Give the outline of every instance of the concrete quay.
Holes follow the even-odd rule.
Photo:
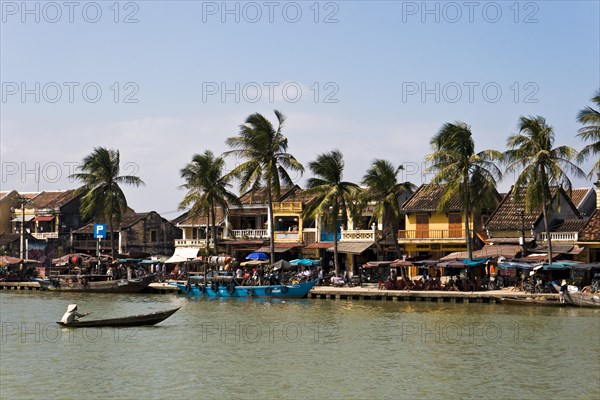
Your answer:
[[[550,300],[558,300],[559,295],[554,293],[540,293],[532,294],[519,291],[513,291],[509,288],[499,290],[495,290],[471,292],[447,291],[422,291],[390,290],[380,290],[375,287],[342,287],[316,286],[308,293],[308,298],[315,299],[357,300],[391,301],[434,302],[457,303],[500,303],[500,298],[507,297],[526,298],[530,297],[543,298]]]

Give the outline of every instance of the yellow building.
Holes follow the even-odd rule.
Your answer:
[[[440,185],[427,184],[420,187],[403,205],[403,209],[406,214],[405,221],[405,230],[398,231],[398,242],[409,257],[423,257],[438,259],[452,252],[463,251],[467,249],[464,222],[464,215],[458,195],[452,199],[446,211],[439,211],[438,207],[442,198],[444,187]],[[471,232],[480,229],[492,210],[486,210],[471,217],[469,225]],[[500,195],[495,193],[496,205],[500,202]]]

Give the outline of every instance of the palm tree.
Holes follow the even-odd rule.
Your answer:
[[[363,177],[362,184],[367,187],[364,195],[367,200],[371,201],[375,200],[376,204],[374,210],[373,217],[383,222],[389,222],[384,224],[391,232],[395,247],[397,258],[401,258],[401,252],[398,240],[399,221],[401,216],[398,200],[398,196],[404,191],[412,191],[417,187],[409,182],[398,183],[398,173],[403,170],[403,166],[394,167],[389,161],[381,159],[375,159]],[[404,269],[402,269],[402,275],[404,278]]]
[[[225,160],[221,157],[215,157],[211,150],[207,150],[202,154],[196,154],[192,157],[192,161],[180,170],[180,175],[187,182],[179,187],[189,190],[186,195],[179,205],[180,209],[191,207],[190,211],[190,215],[194,217],[206,213],[211,227],[211,235],[213,240],[214,254],[218,254],[218,239],[216,221],[216,211],[217,207],[221,208],[225,216],[229,216],[229,204],[242,206],[239,198],[227,189],[231,186],[230,182],[230,177],[222,175],[225,167]],[[210,241],[207,234],[207,256]]]
[[[330,152],[318,155],[316,160],[309,163],[309,168],[315,176],[308,180],[306,194],[315,196],[307,205],[304,213],[306,218],[315,218],[319,216],[330,216],[333,221],[334,231],[334,263],[336,276],[340,276],[340,269],[338,259],[337,221],[340,211],[342,215],[343,227],[347,229],[348,211],[348,201],[354,191],[359,191],[359,186],[353,183],[342,181],[344,165],[342,153],[338,150],[334,150]]]
[[[114,239],[114,222],[120,223],[127,208],[127,200],[119,184],[132,185],[138,187],[145,184],[139,177],[130,175],[119,175],[120,169],[120,151],[97,146],[93,152],[85,157],[82,163],[78,168],[81,172],[69,176],[84,183],[77,189],[77,193],[85,193],[81,199],[81,213],[83,218],[94,217],[99,223],[108,221],[111,239],[111,253],[114,260],[116,256],[116,251]]]
[[[548,242],[548,262],[552,265],[552,246],[549,229],[549,213],[552,200],[551,187],[561,187],[570,193],[572,186],[571,181],[563,169],[564,168],[578,177],[583,177],[585,173],[571,161],[577,156],[577,152],[574,148],[567,146],[554,147],[554,130],[542,116],[528,117],[521,116],[518,124],[519,133],[509,137],[507,141],[508,150],[504,154],[504,159],[507,165],[506,172],[515,172],[522,169],[515,183],[515,189],[517,193],[524,191],[525,211],[530,212],[536,209],[542,209],[545,230]]]
[[[494,150],[487,150],[476,153],[470,126],[462,122],[445,123],[430,142],[434,152],[426,156],[426,161],[433,163],[427,170],[436,174],[432,180],[431,184],[443,184],[443,193],[438,209],[442,211],[447,210],[453,198],[459,196],[462,209],[464,213],[464,222],[466,241],[469,259],[472,259],[473,245],[473,236],[470,230],[470,219],[478,209],[494,205],[496,181],[501,178],[502,174],[495,161],[501,159],[501,153]]]
[[[591,101],[597,105],[598,109],[587,107],[579,111],[577,118],[578,122],[584,125],[579,131],[577,135],[581,140],[586,141],[590,140],[593,142],[585,146],[579,153],[577,160],[579,162],[584,161],[588,156],[592,155],[592,156],[600,154],[600,89],[598,89]],[[600,179],[600,157],[598,157],[589,174],[590,179],[595,171],[598,173]]]
[[[288,146],[288,139],[282,134],[285,118],[281,112],[274,110],[279,126],[275,129],[269,120],[259,113],[249,115],[244,124],[240,126],[239,136],[227,138],[226,144],[234,149],[224,153],[228,155],[232,155],[247,160],[230,171],[230,176],[238,178],[240,182],[240,191],[257,190],[262,187],[266,188],[268,208],[268,222],[270,237],[270,261],[274,264],[274,235],[273,212],[273,198],[280,199],[282,182],[286,185],[292,185],[293,181],[287,170],[303,173],[304,169],[301,163],[296,160],[294,156],[287,152]]]

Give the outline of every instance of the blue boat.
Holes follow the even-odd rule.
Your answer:
[[[236,285],[232,282],[226,283],[218,283],[214,282],[205,285],[201,283],[171,283],[178,287],[182,293],[192,296],[221,297],[266,297],[289,298],[304,298],[312,288],[317,283],[318,279],[306,282],[275,285],[266,285],[256,286]]]

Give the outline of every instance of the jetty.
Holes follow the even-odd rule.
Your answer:
[[[526,298],[531,297],[544,298],[550,300],[558,300],[559,295],[555,293],[539,293],[533,294],[520,291],[512,291],[510,287],[500,290],[495,290],[468,292],[460,291],[431,291],[381,290],[376,287],[362,286],[364,287],[344,287],[316,286],[308,293],[308,298],[315,299],[356,300],[389,301],[433,302],[448,303],[500,303],[500,298],[509,297]]]

